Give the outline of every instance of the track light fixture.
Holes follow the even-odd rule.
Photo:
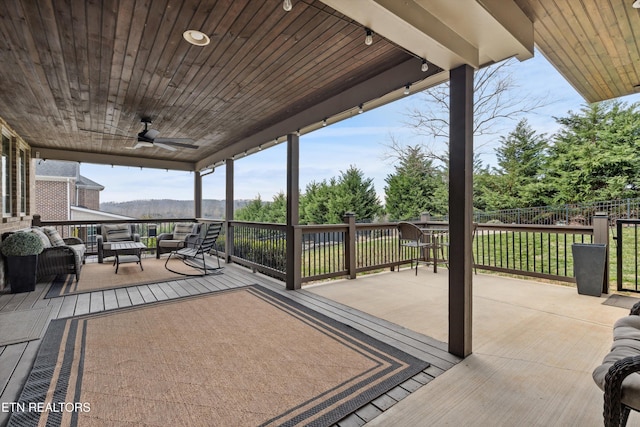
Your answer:
[[[284,0],[283,5],[283,9],[288,12],[292,10],[292,1],[290,0]]]
[[[365,28],[366,35],[365,38],[365,45],[370,46],[368,45],[372,45],[373,41],[373,36],[372,38],[373,33],[371,29],[367,28]]]
[[[428,71],[429,67],[428,63],[427,63],[426,59],[424,59],[422,60],[421,71],[424,72]]]
[[[363,111],[363,104],[359,104],[358,109],[358,114],[359,114],[363,113],[364,109]]]
[[[405,94],[403,95],[409,95],[410,93],[410,85],[409,83],[405,85],[405,88],[403,93]]]
[[[323,119],[322,124],[323,127],[326,127],[327,125],[327,119],[325,119],[327,118]]]

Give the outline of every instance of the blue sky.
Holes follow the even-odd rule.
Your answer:
[[[404,124],[408,108],[419,101],[419,95],[410,95],[403,99],[302,136],[300,140],[300,185],[303,192],[309,182],[327,180],[338,176],[352,165],[363,171],[365,178],[372,178],[379,197],[383,199],[385,179],[394,169],[393,163],[385,159],[392,136],[403,144],[431,143],[423,137],[418,136]],[[166,199],[193,200],[193,173],[96,165],[82,163],[80,171],[83,175],[105,186],[105,190],[101,192],[101,202],[147,199]],[[545,107],[525,116],[534,130],[540,133],[552,134],[559,128],[553,117],[563,117],[570,111],[578,111],[586,102],[542,56],[537,52],[535,58],[515,64],[512,70],[517,85],[516,96],[526,97],[531,96],[546,97],[548,103]],[[271,201],[274,195],[286,190],[286,144],[279,145],[235,161],[235,199],[253,199],[259,196],[265,201]],[[501,122],[492,138],[478,138],[475,142],[476,146],[481,144],[481,158],[484,164],[495,164],[493,149],[497,144],[501,135],[507,135],[516,125],[518,119]],[[203,197],[207,199],[225,199],[225,167],[218,167],[214,173],[203,178]],[[621,100],[629,103],[640,101],[640,95],[632,95]],[[132,186],[132,182],[145,182],[144,187]]]

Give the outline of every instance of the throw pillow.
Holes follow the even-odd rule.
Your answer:
[[[194,223],[176,223],[174,227],[173,236],[173,240],[184,240],[188,235],[193,234]]]
[[[31,232],[38,236],[39,238],[42,242],[44,248],[47,248],[52,247],[51,241],[50,241],[48,236],[46,235],[42,229],[38,228],[33,228],[32,227]]]
[[[128,241],[132,240],[130,229],[127,224],[107,224],[102,226],[102,231],[106,241],[110,242],[123,241]]]
[[[57,247],[58,246],[65,246],[65,242],[64,241],[58,232],[54,227],[43,227],[43,231],[49,239],[51,246]]]

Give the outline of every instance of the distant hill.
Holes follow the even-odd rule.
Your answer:
[[[154,199],[152,200],[139,200],[123,202],[106,202],[100,204],[100,210],[107,212],[131,217],[141,219],[166,218],[189,218],[194,216],[194,201],[182,200],[163,199],[159,200]],[[224,219],[225,204],[224,200],[205,199],[203,202],[203,217],[207,218]],[[240,208],[246,205],[251,200],[234,200],[234,209]]]

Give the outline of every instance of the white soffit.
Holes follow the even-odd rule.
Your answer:
[[[522,60],[533,57],[533,24],[512,0],[332,0],[321,0],[326,4],[374,31],[374,44],[376,32],[414,54],[427,60],[446,70],[465,64],[470,65],[475,68],[514,56]]]

